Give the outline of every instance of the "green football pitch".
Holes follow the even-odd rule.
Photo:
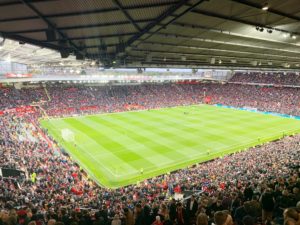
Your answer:
[[[169,172],[231,153],[239,151],[292,134],[300,132],[300,121],[269,115],[206,105],[194,105],[154,110],[125,112],[87,116],[42,120],[41,124],[48,132],[90,176],[99,184],[110,188],[114,188],[130,184],[134,184],[148,178]]]

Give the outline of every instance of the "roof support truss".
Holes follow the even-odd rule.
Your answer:
[[[118,7],[130,22],[138,31],[141,31],[141,29],[138,25],[133,19],[127,11],[118,0],[113,0],[113,1]]]
[[[43,17],[50,18],[69,17],[81,15],[99,14],[104,13],[111,13],[119,11],[119,7],[115,7],[113,8],[97,9],[93,9],[81,11],[70,12],[66,13],[46,14],[42,15],[45,16]],[[131,6],[123,7],[124,11],[125,10],[144,9],[156,7],[169,6],[175,4],[179,2],[179,0],[175,0],[171,2],[161,2],[153,4],[144,4],[136,6]],[[22,21],[35,19],[39,19],[39,17],[37,16],[28,16],[24,17],[17,17],[5,19],[0,19],[0,22],[4,23],[5,22]],[[31,1],[27,0],[28,3],[32,2],[32,0]]]
[[[72,48],[73,47],[77,52],[81,52],[81,51],[75,43],[69,40],[68,39],[67,35],[66,35],[63,33],[58,29],[56,27],[48,18],[44,17],[44,15],[35,7],[27,0],[21,0],[23,3],[24,4],[38,15],[50,28],[54,30],[60,35],[62,39],[68,41]]]
[[[155,33],[159,31],[170,24],[176,21],[176,20],[184,15],[191,10],[199,5],[206,0],[199,0],[195,3],[190,6],[185,10],[178,15],[174,16],[173,15],[178,9],[184,6],[187,2],[186,0],[181,0],[180,2],[172,6],[158,17],[154,22],[150,23],[141,31],[136,35],[135,35],[126,42],[127,47],[131,46],[137,41],[145,34],[147,33],[156,26],[159,25],[160,27],[154,31],[153,32]],[[168,23],[163,23],[163,25],[160,25],[166,18],[171,17],[169,16],[173,16],[174,17],[167,22]],[[151,35],[146,38],[142,39],[145,40],[152,36]],[[141,44],[142,40],[140,40]]]

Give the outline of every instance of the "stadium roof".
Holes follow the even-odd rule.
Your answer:
[[[4,38],[17,40],[22,44],[27,43],[58,51],[63,56],[73,60],[86,58],[95,60],[106,66],[130,66],[140,67],[159,66],[185,66],[190,67],[213,66],[268,68],[300,68],[300,22],[300,5],[298,0],[195,0],[92,0],[0,0],[0,32]],[[60,60],[60,55],[29,53],[33,60],[27,60],[27,63]],[[28,53],[23,44],[17,51]],[[0,44],[5,45],[4,41],[0,39]],[[39,60],[34,58],[34,54],[38,56]],[[18,48],[13,45],[11,49]],[[42,48],[37,48],[42,52]]]

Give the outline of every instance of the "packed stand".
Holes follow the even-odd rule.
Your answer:
[[[49,139],[37,126],[37,119],[40,115],[31,114],[20,116],[7,114],[0,117],[0,150],[1,154],[0,167],[24,170],[26,177],[19,180],[1,178],[0,195],[0,223],[6,225],[14,225],[18,224],[31,225],[47,224],[52,225],[113,225],[122,224],[131,225],[170,224],[187,225],[191,224],[204,225],[210,224],[229,225],[233,222],[238,225],[267,224],[299,224],[300,196],[299,156],[300,152],[300,135],[293,136],[239,153],[219,158],[215,160],[144,181],[137,185],[133,185],[113,190],[99,187],[88,179],[86,175],[53,140]],[[51,100],[40,105],[48,112],[56,108],[74,107],[77,114],[82,106],[98,105],[101,111],[109,112],[126,110],[124,103],[128,105],[138,105],[144,108],[155,108],[197,103],[207,96],[211,96],[212,102],[236,106],[255,106],[260,109],[298,114],[290,104],[295,104],[298,99],[296,89],[279,89],[271,88],[266,90],[253,86],[242,86],[231,84],[221,85],[217,84],[187,85],[163,84],[165,85],[149,85],[116,87],[48,86],[48,90]],[[26,97],[26,93],[22,96],[22,104],[28,104],[32,101],[46,100],[46,93],[35,93],[33,97]],[[186,201],[177,201],[169,199],[173,194],[191,192],[197,194]],[[6,107],[17,106],[12,103],[8,106],[2,101],[1,105]],[[12,100],[21,98],[12,96]]]
[[[1,207],[5,209],[3,213],[15,214],[16,224],[29,224],[30,221],[34,221],[38,224],[55,220],[67,224],[109,224],[116,220],[122,221],[126,224],[160,224],[160,220],[167,224],[171,224],[175,221],[179,224],[191,224],[205,215],[209,223],[215,220],[222,211],[228,209],[236,224],[244,224],[245,217],[256,223],[268,221],[282,224],[284,219],[283,214],[286,208],[295,207],[300,200],[299,190],[300,186],[299,173],[300,136],[287,137],[279,141],[262,146],[253,148],[247,151],[227,156],[205,163],[169,174],[150,179],[138,185],[129,186],[115,190],[100,188],[87,179],[85,175],[74,162],[55,147],[49,145],[31,122],[31,117],[22,118],[7,116],[0,117],[1,125],[6,128],[2,132],[1,151],[6,153],[2,155],[1,166],[26,170],[28,178],[20,188],[12,188],[12,184],[5,180],[1,179]],[[166,198],[175,192],[196,191],[203,192],[198,196],[182,203]],[[6,217],[2,215],[3,224],[10,224],[10,216]],[[18,209],[15,213],[14,209]]]
[[[247,85],[229,84],[220,85],[218,84],[208,84],[202,87],[202,92],[206,91],[206,95],[211,96],[212,102],[210,103],[219,103],[221,104],[239,107],[248,107],[255,108],[262,111],[268,111],[275,112],[292,115],[300,115],[300,88],[268,87]]]
[[[132,108],[137,109],[156,108],[165,107],[188,104],[196,104],[199,100],[195,92],[189,87],[182,87],[179,85],[158,85],[108,86],[101,87],[93,86],[89,87],[83,86],[49,86],[48,89],[51,99],[45,106],[49,115],[57,115],[75,113],[73,114],[84,112],[94,111],[107,112],[114,112],[123,111]]]
[[[300,88],[282,87],[271,87],[251,85],[229,84],[217,84],[207,83],[194,85],[184,84],[151,84],[119,86],[97,86],[67,85],[61,84],[47,86],[47,95],[43,88],[26,89],[18,90],[12,88],[0,89],[0,92],[5,93],[5,98],[1,98],[0,103],[0,110],[7,109],[21,105],[28,105],[32,104],[41,106],[44,115],[53,116],[59,116],[77,114],[89,114],[105,112],[117,112],[129,110],[134,110],[149,109],[182,105],[198,104],[205,101],[205,97],[210,97],[209,104],[221,104],[239,107],[249,107],[256,108],[263,111],[270,111],[293,115],[300,115]]]
[[[230,82],[249,83],[271,84],[278,85],[289,85],[300,86],[300,75],[297,73],[282,73],[284,72],[278,73],[257,72],[253,72],[245,73],[239,72],[234,74],[232,78],[231,77]]]
[[[0,85],[0,97],[1,95],[0,102],[0,110],[8,109],[26,105],[34,104],[34,103],[48,100],[46,95],[45,92],[44,88],[38,87],[40,88],[26,88],[20,89],[8,87],[1,87]]]
[[[231,106],[256,108],[263,111],[270,111],[294,115],[300,115],[300,88],[294,88],[264,87],[258,86],[229,84],[202,84],[198,85],[176,84],[171,84],[155,85],[150,85],[90,87],[80,86],[73,86],[69,87],[65,86],[51,87],[47,87],[51,97],[51,101],[47,102],[44,106],[49,116],[56,116],[85,113],[106,112],[116,112],[134,109],[147,109],[185,105],[197,104],[204,101],[205,97],[210,96],[211,98],[210,104],[218,103]]]

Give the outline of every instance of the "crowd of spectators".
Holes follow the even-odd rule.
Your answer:
[[[45,92],[45,88],[32,88],[16,89],[12,87],[6,88],[0,88],[0,95],[5,97],[0,100],[0,110],[2,110],[17,107],[21,105],[28,105],[39,102],[50,116],[60,116],[64,114],[71,114],[80,113],[80,111],[85,111],[91,113],[96,112],[112,112],[128,110],[133,106],[137,108],[155,108],[172,106],[184,104],[194,104],[200,101],[196,92],[189,86],[171,85],[167,84],[163,85],[150,85],[106,86],[92,86],[59,84],[61,85],[48,85]]]
[[[19,89],[11,87],[1,87],[0,85],[0,97],[1,95],[0,102],[0,110],[12,108],[17,107],[23,105],[29,105],[34,103],[35,102],[40,102],[46,100],[47,100],[47,96],[46,96],[44,88],[39,87],[37,88],[33,88]]]
[[[206,96],[210,98],[210,104],[216,103],[240,107],[249,107],[256,108],[263,111],[270,111],[293,115],[300,115],[300,88],[284,87],[277,87],[253,85],[244,85],[228,83],[226,84],[217,84],[209,83],[192,85],[186,84],[174,84],[153,84],[114,86],[99,86],[69,85],[47,85],[47,95],[44,88],[24,89],[18,90],[14,88],[10,88],[0,89],[0,95],[4,96],[0,101],[0,109],[10,108],[33,103],[40,102],[40,106],[45,110],[49,116],[58,116],[75,114],[103,112],[115,112],[134,109],[145,109],[176,106],[177,105],[185,105],[196,104],[205,101]]]
[[[144,109],[196,104],[204,101],[205,97],[210,96],[210,103],[217,103],[240,107],[249,107],[256,108],[263,111],[270,111],[293,115],[300,115],[300,89],[289,87],[277,87],[253,85],[244,85],[228,83],[226,84],[199,84],[195,85],[181,84],[153,84],[118,86],[103,86],[63,85],[65,84],[47,86],[47,94],[44,88],[28,88],[24,89],[6,88],[0,88],[0,95],[5,97],[0,99],[0,110],[7,109],[23,105],[29,105],[33,103],[40,103],[41,106],[49,116],[58,116],[74,114],[104,112],[115,112],[136,109]]]
[[[61,115],[60,109],[73,109],[78,113],[79,107],[97,106],[97,110],[101,112],[109,112],[124,111],[129,105],[137,106],[140,108],[155,108],[166,107],[185,104],[195,104],[198,100],[196,94],[189,86],[182,87],[178,85],[163,84],[159,85],[133,85],[123,86],[87,87],[83,86],[63,87],[65,86],[57,87],[49,87],[48,91],[51,97],[51,101],[45,106],[50,115]],[[61,100],[65,98],[65,102]]]
[[[206,94],[212,97],[212,103],[217,103],[239,107],[248,107],[255,108],[262,111],[268,111],[275,112],[292,115],[300,115],[300,88],[280,87],[266,87],[249,85],[229,84],[220,85],[218,84],[209,84],[202,87],[207,90]]]
[[[239,72],[234,74],[234,75],[230,80],[230,82],[249,83],[271,84],[278,85],[290,85],[299,86],[300,84],[300,75],[297,73],[292,73],[280,72],[276,73],[260,72],[249,72],[245,73]]]
[[[84,172],[54,141],[46,137],[37,126],[37,119],[41,114],[5,114],[0,117],[0,167],[24,170],[27,177],[17,180],[0,177],[0,225],[39,225],[43,224],[56,225],[117,225],[121,224],[132,225],[169,224],[188,225],[192,224],[203,225],[211,224],[222,225],[231,225],[234,221],[235,225],[273,224],[285,224],[290,225],[299,224],[300,202],[300,135],[292,136],[238,153],[226,156],[182,170],[149,179],[139,184],[127,186],[113,190],[97,186],[93,181],[89,180]],[[193,104],[200,102],[207,96],[211,96],[211,103],[219,103],[236,106],[251,106],[264,110],[298,114],[298,89],[280,88],[266,88],[228,84],[177,85],[173,84],[155,85],[105,87],[67,86],[47,86],[48,95],[43,88],[18,90],[11,88],[5,91],[5,99],[0,102],[2,109],[44,101],[40,105],[51,115],[60,115],[69,111],[53,111],[57,109],[75,108],[75,112],[79,113],[80,107],[99,106],[96,110],[103,112],[124,111],[129,104],[145,108],[154,108]],[[174,193],[196,193],[186,201],[177,201],[171,198]]]
[[[249,85],[227,84],[209,84],[191,85],[167,84],[155,85],[151,85],[122,86],[100,87],[89,87],[79,86],[67,87],[63,86],[59,87],[50,87],[47,89],[52,99],[44,106],[50,116],[66,114],[82,113],[83,112],[88,113],[89,107],[83,111],[79,108],[91,106],[96,106],[96,108],[91,108],[92,113],[96,111],[99,112],[115,112],[127,110],[126,106],[131,105],[138,106],[138,109],[168,107],[179,105],[185,105],[196,104],[203,101],[208,95],[211,99],[211,103],[217,103],[240,107],[249,107],[256,108],[263,111],[270,111],[294,115],[300,115],[300,88],[278,87],[265,87]]]

